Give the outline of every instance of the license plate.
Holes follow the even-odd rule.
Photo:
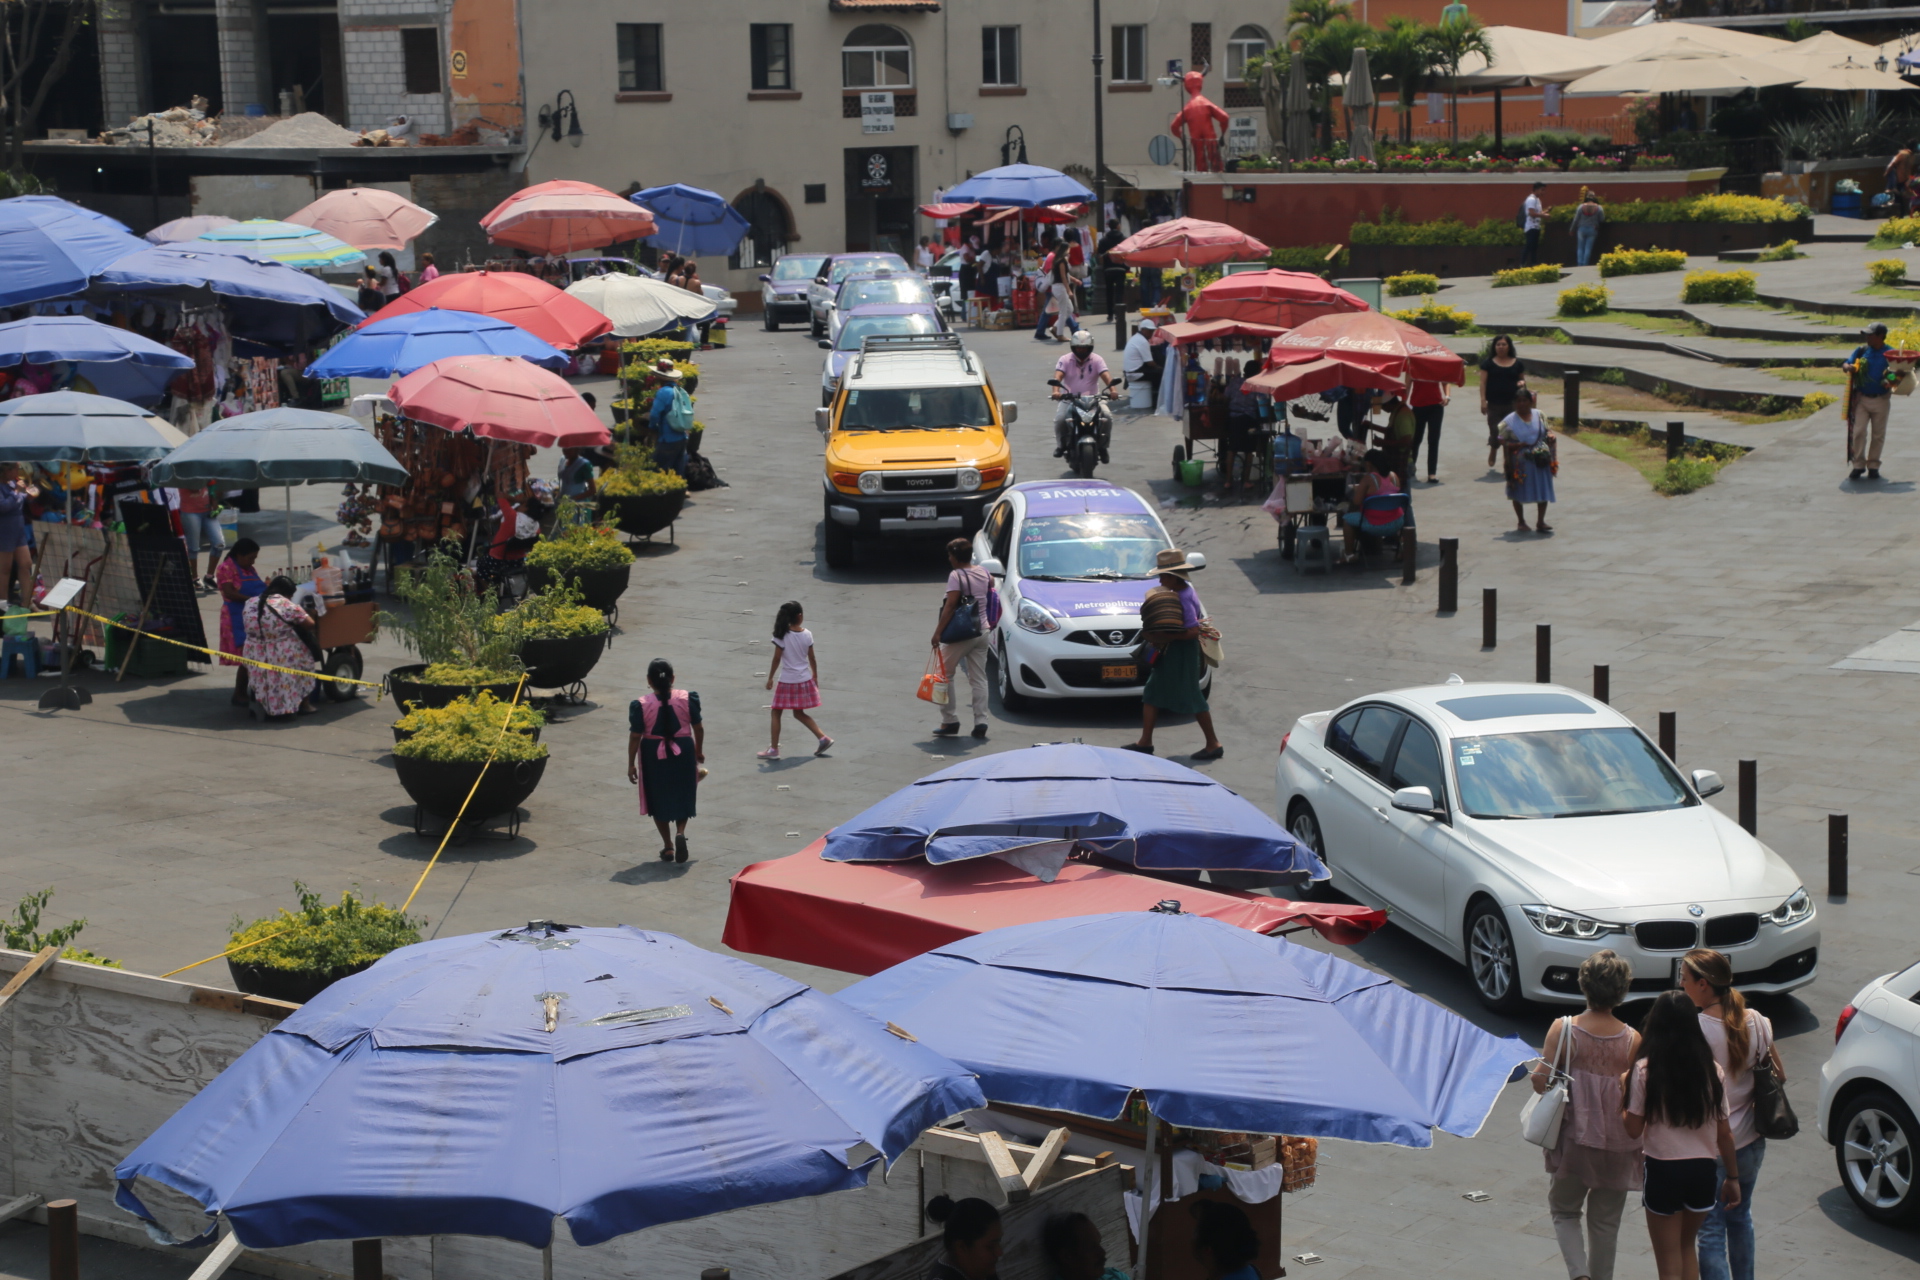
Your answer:
[[[1137,665],[1128,664],[1126,665],[1103,665],[1101,669],[1102,678],[1106,680],[1131,680],[1137,678],[1138,670]]]
[[[937,505],[908,505],[906,512],[906,518],[910,520],[928,520],[937,518]]]

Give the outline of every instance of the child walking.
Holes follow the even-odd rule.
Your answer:
[[[781,712],[791,711],[795,719],[817,737],[816,756],[824,754],[833,744],[833,739],[824,734],[806,711],[821,704],[817,680],[817,661],[814,650],[814,637],[804,628],[804,611],[799,601],[789,601],[780,606],[775,623],[772,642],[775,650],[765,686],[776,693],[771,705],[770,746],[756,755],[761,759],[774,760],[780,759]]]

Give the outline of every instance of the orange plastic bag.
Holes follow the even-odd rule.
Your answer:
[[[949,703],[951,695],[951,688],[941,655],[936,648],[929,658],[926,671],[923,675],[916,695],[919,699],[943,706]]]

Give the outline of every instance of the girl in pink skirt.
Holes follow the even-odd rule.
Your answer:
[[[757,754],[759,759],[774,760],[780,759],[781,712],[791,711],[795,719],[817,737],[816,756],[824,754],[834,743],[806,712],[821,704],[817,680],[817,662],[812,634],[805,629],[803,608],[797,600],[782,604],[777,614],[772,641],[775,650],[765,686],[776,693],[771,705],[770,746]]]

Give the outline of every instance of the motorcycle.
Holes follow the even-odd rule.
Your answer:
[[[1112,419],[1106,403],[1112,396],[1092,395],[1068,396],[1069,404],[1066,458],[1075,476],[1079,478],[1091,478],[1098,463],[1107,460],[1107,446],[1111,437]]]

